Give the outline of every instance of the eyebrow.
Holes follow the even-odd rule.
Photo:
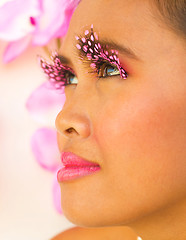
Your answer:
[[[108,46],[111,49],[117,50],[120,53],[126,56],[131,59],[138,61],[142,61],[131,48],[128,47],[115,42],[111,39],[105,39],[101,40],[98,40],[98,41],[104,49],[104,46]],[[58,55],[62,64],[72,65],[72,64],[71,60],[64,56],[60,54]],[[77,42],[75,42],[74,46],[76,50],[76,52],[79,57],[83,55],[84,53],[82,49],[78,49],[75,47],[76,43]],[[81,34],[80,36],[79,34],[79,38],[82,38]],[[74,40],[76,41],[78,40]]]
[[[99,41],[102,46],[107,45],[111,48],[115,50],[117,50],[122,54],[128,57],[129,58],[139,61],[141,60],[134,51],[133,49],[132,51],[132,49],[128,47],[115,42],[111,39],[104,39],[100,41]]]

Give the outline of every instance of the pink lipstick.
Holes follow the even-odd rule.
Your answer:
[[[57,174],[57,178],[59,182],[63,182],[65,181],[72,180],[88,175],[92,174],[100,170],[100,166],[97,163],[88,161],[70,152],[62,152],[61,159],[63,166],[58,172]]]

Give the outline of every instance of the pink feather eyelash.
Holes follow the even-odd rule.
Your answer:
[[[65,66],[61,63],[60,58],[57,52],[56,51],[52,53],[51,59],[53,63],[54,64],[52,64],[40,57],[40,59],[39,57],[41,67],[51,83],[53,84],[56,89],[60,89],[62,87],[66,85],[65,76],[68,71],[72,73],[73,74],[75,74],[71,68],[67,66]]]
[[[118,51],[114,50],[113,49],[109,50],[108,46],[102,46],[99,42],[98,36],[96,32],[93,31],[93,25],[91,25],[91,30],[92,31],[86,30],[83,37],[81,37],[75,36],[75,37],[78,42],[75,47],[80,51],[80,58],[84,63],[88,61],[90,63],[90,67],[95,70],[94,71],[94,72],[99,73],[100,66],[104,63],[108,63],[108,65],[111,65],[117,67],[120,73],[121,78],[126,79],[127,79],[128,76],[125,70],[121,67],[119,58],[118,57]],[[53,52],[51,57],[53,64],[50,63],[42,58],[39,58],[41,67],[44,71],[48,77],[49,80],[56,89],[60,89],[64,86],[68,85],[66,78],[66,73],[70,73],[75,76],[75,73],[70,67],[66,66],[61,63],[60,57],[56,51],[54,52]]]
[[[91,68],[96,69],[96,65],[100,65],[100,63],[104,61],[116,66],[120,72],[121,77],[124,79],[128,78],[127,77],[127,74],[125,70],[121,67],[119,58],[118,57],[118,51],[113,49],[109,50],[108,46],[101,46],[101,44],[99,42],[98,36],[96,32],[93,31],[93,24],[91,25],[91,29],[90,33],[89,30],[86,30],[84,34],[86,36],[80,36],[82,37],[75,36],[75,37],[78,42],[76,45],[77,48],[82,50],[81,52],[83,53],[81,57],[82,59],[85,57],[92,62],[90,63]]]

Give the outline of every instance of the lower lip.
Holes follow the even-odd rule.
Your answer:
[[[60,169],[57,173],[57,178],[59,182],[63,182],[65,181],[72,180],[85,176],[92,174],[100,170],[100,166],[81,166],[83,167],[77,166],[79,167],[64,167]]]

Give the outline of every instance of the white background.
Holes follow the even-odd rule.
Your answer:
[[[62,215],[58,214],[53,205],[52,194],[52,186],[54,175],[41,168],[37,163],[31,151],[30,144],[30,138],[36,129],[43,127],[38,123],[34,122],[30,115],[25,108],[25,104],[27,99],[35,88],[45,81],[45,77],[39,67],[36,57],[38,53],[44,53],[40,48],[30,48],[14,61],[6,65],[2,64],[2,55],[5,44],[0,41],[0,239],[5,240],[47,240],[64,230],[74,226]]]

